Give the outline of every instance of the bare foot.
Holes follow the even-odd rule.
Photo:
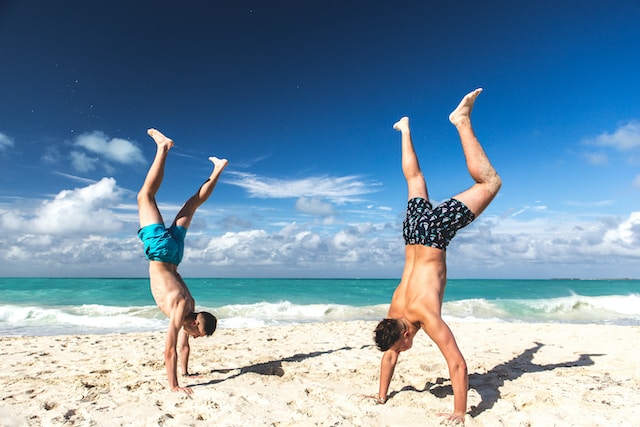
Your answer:
[[[462,100],[453,112],[449,115],[449,119],[451,123],[457,126],[463,123],[470,123],[470,115],[476,99],[478,95],[482,92],[483,88],[479,88],[464,96]]]
[[[220,159],[216,157],[209,157],[209,160],[213,163],[214,167],[214,172],[218,173],[222,172],[227,165],[229,160],[225,159]]]
[[[393,125],[393,128],[398,131],[403,132],[408,132],[410,131],[409,124],[409,118],[405,116],[406,117],[403,117],[397,122]]]
[[[163,148],[167,150],[171,149],[175,143],[170,139],[156,129],[151,128],[147,130],[148,135],[154,139],[159,148]]]

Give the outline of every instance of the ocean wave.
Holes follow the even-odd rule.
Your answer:
[[[588,323],[631,325],[640,325],[640,295],[586,296],[575,294],[567,297],[540,299],[467,299],[445,302],[442,310],[444,318],[459,321],[496,321]],[[0,335],[58,335],[84,333],[115,333],[166,330],[167,319],[156,306],[117,307],[92,304],[76,306],[50,307],[10,305],[0,305]],[[219,318],[219,328],[246,328],[289,324],[333,321],[378,320],[385,317],[389,306],[385,304],[358,306],[338,304],[296,304],[285,300],[278,302],[264,302],[248,304],[231,304],[218,307],[197,307],[198,311],[210,311]]]
[[[107,333],[152,331],[166,328],[166,320],[156,307],[118,307],[98,305],[91,305],[56,307],[21,306],[15,305],[1,305],[0,310],[0,335],[50,335],[84,333]]]
[[[443,313],[452,318],[463,320],[491,320],[537,322],[595,323],[627,325],[640,325],[640,294],[601,296],[586,296],[574,294],[566,297],[539,299],[503,299],[491,300],[477,299],[448,302],[444,304]]]
[[[294,304],[288,301],[282,301],[277,303],[270,303],[264,302],[244,305],[242,304],[228,305],[212,310],[215,315],[220,318],[220,327],[251,327],[277,325],[291,323],[303,323],[333,321],[370,320],[385,317],[388,305],[357,306],[334,304]]]

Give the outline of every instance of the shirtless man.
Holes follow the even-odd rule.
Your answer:
[[[378,324],[375,330],[375,340],[379,350],[383,351],[378,395],[374,397],[378,403],[384,404],[397,361],[400,353],[411,348],[414,337],[421,327],[436,344],[446,359],[454,395],[454,412],[446,415],[449,421],[464,423],[467,406],[468,377],[466,363],[449,328],[440,315],[446,284],[446,247],[458,230],[466,226],[485,210],[501,187],[501,181],[473,132],[470,115],[475,101],[482,89],[476,89],[465,96],[449,117],[459,134],[468,170],[475,183],[472,187],[434,208],[429,201],[426,183],[412,144],[408,118],[404,117],[393,126],[402,134],[402,169],[408,185],[408,203],[407,216],[403,225],[403,233],[406,245],[406,259],[401,281],[394,292],[387,317]]]
[[[156,203],[155,196],[162,182],[167,155],[174,142],[155,129],[150,129],[146,132],[155,141],[157,148],[155,157],[137,197],[139,213],[140,227],[138,234],[144,245],[145,254],[149,262],[150,285],[152,294],[159,308],[169,319],[164,353],[166,372],[171,390],[192,394],[191,388],[179,386],[177,376],[177,356],[179,351],[182,376],[188,376],[189,336],[194,338],[212,335],[216,328],[217,318],[208,312],[195,312],[195,302],[185,283],[177,270],[183,256],[185,235],[197,208],[205,202],[211,194],[221,173],[227,164],[227,159],[209,158],[214,168],[209,178],[179,211],[170,228],[165,228],[164,221]]]

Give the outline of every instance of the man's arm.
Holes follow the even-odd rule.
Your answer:
[[[468,373],[465,360],[458,347],[452,332],[446,323],[440,318],[435,318],[426,323],[430,326],[424,330],[436,344],[439,348],[445,359],[447,364],[454,394],[454,412],[448,416],[449,420],[463,422],[467,408],[468,378]]]
[[[383,353],[381,362],[380,379],[379,392],[376,401],[381,404],[386,403],[388,391],[398,358],[399,354],[395,351],[390,349]]]
[[[176,349],[177,345],[178,335],[182,326],[182,322],[185,305],[185,299],[180,299],[173,308],[169,321],[165,345],[165,364],[169,386],[172,391],[181,391],[187,394],[192,394],[193,392],[190,388],[180,387],[178,383],[177,374],[177,353]]]
[[[189,374],[188,365],[190,352],[189,335],[183,329],[179,334],[177,343],[177,347],[179,356],[180,370],[182,376],[188,376]]]

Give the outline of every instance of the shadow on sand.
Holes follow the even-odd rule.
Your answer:
[[[475,417],[494,406],[501,397],[500,388],[508,381],[512,381],[526,374],[554,370],[560,368],[568,368],[593,365],[596,363],[590,358],[596,356],[602,356],[602,354],[581,354],[576,360],[551,364],[539,365],[532,362],[533,356],[545,345],[537,342],[534,347],[524,350],[521,354],[506,362],[497,365],[484,374],[475,373],[469,374],[469,388],[475,389],[481,397],[480,403],[476,406],[472,406],[468,413],[471,417]],[[443,385],[450,380],[444,378],[437,378],[435,383],[427,382],[421,391],[412,386],[407,386],[390,394],[389,399],[404,391],[429,392],[437,397],[442,398],[453,394],[451,384]]]
[[[307,353],[300,353],[289,357],[267,362],[259,363],[239,368],[225,369],[218,369],[209,371],[209,373],[220,373],[225,374],[236,371],[236,373],[225,378],[213,380],[202,383],[189,385],[188,387],[193,387],[213,385],[235,378],[247,373],[256,373],[262,375],[283,376],[285,372],[282,366],[282,362],[299,362],[307,359],[329,354],[340,351],[346,351],[353,350],[353,347],[343,347],[337,349]],[[371,345],[363,345],[360,349],[371,347]]]

